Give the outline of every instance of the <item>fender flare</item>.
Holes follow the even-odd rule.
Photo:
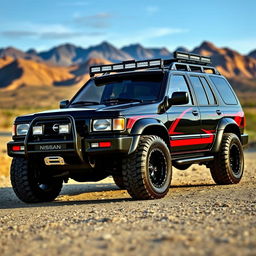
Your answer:
[[[152,118],[144,118],[137,121],[136,122],[132,128],[130,133],[134,138],[130,147],[130,149],[128,153],[129,154],[133,153],[136,149],[139,143],[140,138],[144,131],[148,128],[156,128],[161,132],[162,130],[163,134],[162,133],[161,136],[167,144],[167,145],[170,150],[170,145],[169,140],[170,142],[168,131],[164,124],[160,121],[156,119]]]
[[[211,151],[214,152],[218,152],[220,148],[221,143],[224,132],[224,131],[228,126],[232,126],[239,134],[239,139],[241,139],[240,131],[239,127],[235,121],[231,118],[224,118],[222,119],[221,119],[218,125],[218,127],[216,131],[216,135],[215,138]]]

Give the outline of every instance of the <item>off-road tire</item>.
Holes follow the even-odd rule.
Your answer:
[[[168,192],[170,186],[172,175],[172,168],[171,157],[170,152],[166,144],[160,137],[152,135],[148,135],[146,136],[142,136],[139,142],[139,144],[135,152],[128,156],[127,158],[123,159],[122,170],[123,179],[125,187],[130,195],[135,199],[158,199],[164,197]],[[152,159],[154,153],[157,161],[153,160],[157,163],[154,164]],[[150,175],[150,172],[156,174],[160,177],[158,178],[155,176]],[[160,165],[158,169],[156,165]],[[158,180],[160,184],[156,184]]]
[[[47,202],[52,201],[58,196],[61,190],[63,181],[60,179],[49,179],[46,184],[40,184],[47,186],[48,184],[49,188],[41,188],[35,174],[36,168],[32,166],[25,158],[18,157],[14,157],[12,161],[11,168],[11,181],[13,189],[18,198],[24,202],[29,203]]]
[[[227,184],[234,184],[239,183],[242,177],[244,169],[244,158],[242,145],[239,139],[236,134],[230,133],[224,133],[219,151],[215,156],[214,161],[210,164],[210,169],[212,177],[216,184],[224,185]]]
[[[118,175],[113,175],[113,179],[116,185],[121,189],[125,189],[124,180],[123,182],[123,177],[121,175],[117,176]]]

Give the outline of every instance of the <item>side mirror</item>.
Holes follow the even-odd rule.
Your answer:
[[[61,109],[66,108],[69,103],[69,100],[62,100],[61,102],[60,100],[59,108]]]
[[[173,93],[171,98],[169,98],[168,102],[170,106],[173,105],[181,105],[189,103],[188,93],[186,92],[175,92]]]

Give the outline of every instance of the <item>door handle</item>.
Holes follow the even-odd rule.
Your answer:
[[[221,110],[216,110],[216,112],[219,116],[220,115],[222,114]]]
[[[194,116],[198,116],[198,114],[199,114],[197,110],[193,110],[192,113]]]

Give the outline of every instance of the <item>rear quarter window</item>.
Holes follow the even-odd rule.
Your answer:
[[[237,100],[231,87],[227,81],[223,78],[222,77],[210,76],[210,78],[220,95],[225,104],[230,105],[234,105],[238,104]]]

